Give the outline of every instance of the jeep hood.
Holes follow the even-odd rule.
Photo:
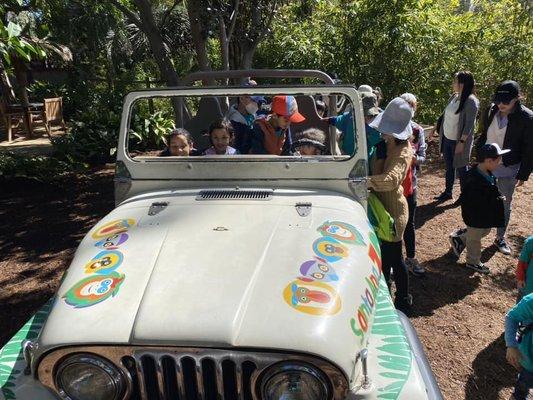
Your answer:
[[[357,353],[364,346],[373,311],[375,293],[373,282],[380,279],[379,260],[373,251],[372,237],[364,210],[357,202],[334,193],[309,191],[275,191],[270,201],[235,200],[197,201],[195,192],[171,192],[136,198],[119,207],[97,224],[82,241],[55,299],[54,306],[40,337],[40,349],[44,351],[56,347],[84,344],[112,344],[190,346],[227,348],[235,347],[275,349],[316,354],[339,365],[348,376],[352,373]],[[99,253],[103,251],[112,253],[105,261]],[[156,203],[169,203],[162,210]]]

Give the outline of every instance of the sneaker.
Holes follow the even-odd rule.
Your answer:
[[[511,254],[511,250],[509,246],[503,238],[496,238],[494,242],[500,252],[506,255],[510,255]]]
[[[450,236],[454,236],[456,237],[461,236],[466,233],[467,229],[468,228],[460,228],[450,234]]]
[[[415,258],[405,258],[405,263],[412,274],[416,276],[425,274],[425,268],[421,265],[419,263]]]
[[[434,200],[441,202],[448,201],[446,200],[451,200],[453,198],[452,195],[444,192],[438,196],[434,197]]]
[[[464,265],[468,268],[480,273],[485,274],[489,274],[490,272],[489,268],[484,265],[484,264],[480,262],[481,263],[475,264],[471,264],[467,263]]]
[[[458,235],[455,235],[456,231],[449,236],[449,240],[451,245],[451,249],[458,259],[464,250],[466,246],[465,245]]]

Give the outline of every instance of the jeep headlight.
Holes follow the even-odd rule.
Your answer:
[[[62,398],[70,400],[117,400],[122,398],[126,384],[125,378],[118,368],[111,363],[103,358],[89,354],[77,354],[67,358],[59,364],[55,378],[57,387]]]
[[[320,370],[308,364],[287,362],[271,366],[265,373],[260,383],[261,399],[264,400],[322,400],[330,398],[330,392],[327,378]]]

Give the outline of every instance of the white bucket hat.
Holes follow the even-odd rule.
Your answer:
[[[362,85],[360,85],[357,90],[360,93],[373,93],[373,90],[371,86],[364,84]]]
[[[412,107],[403,99],[399,97],[396,97],[388,104],[384,111],[379,114],[369,125],[383,134],[389,134],[398,139],[403,140],[407,140],[412,134],[412,128],[410,123],[413,116],[414,115]]]

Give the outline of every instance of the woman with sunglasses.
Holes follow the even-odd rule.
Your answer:
[[[520,87],[518,83],[509,79],[501,83],[497,88],[483,124],[481,134],[476,143],[476,147],[480,148],[487,143],[497,143],[503,148],[512,150],[503,156],[502,164],[493,172],[497,180],[497,185],[500,192],[504,197],[505,224],[503,228],[498,228],[495,243],[499,251],[505,254],[510,254],[511,250],[505,240],[505,235],[511,211],[511,202],[515,187],[521,187],[528,179],[533,167],[533,112],[521,103]]]
[[[437,123],[440,140],[440,152],[444,158],[446,167],[445,180],[445,191],[434,199],[438,201],[444,201],[452,199],[452,192],[456,174],[458,175],[461,186],[465,177],[473,145],[474,129],[476,119],[479,107],[479,102],[474,94],[474,89],[475,83],[473,75],[468,71],[460,71],[455,74],[452,87],[454,93],[449,100],[447,107]]]

